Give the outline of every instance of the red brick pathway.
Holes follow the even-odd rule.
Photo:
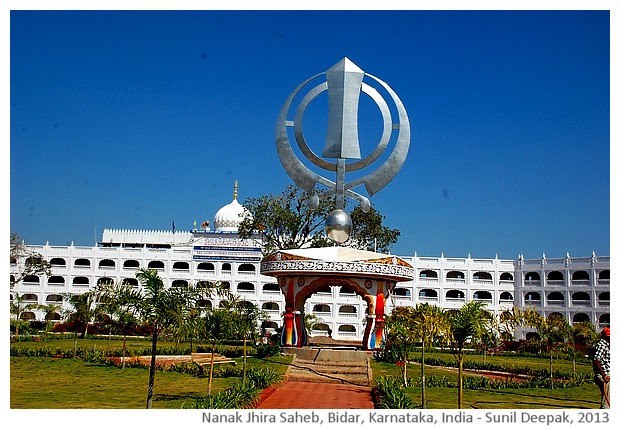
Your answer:
[[[286,381],[277,389],[272,394],[264,396],[256,408],[263,409],[373,409],[374,405],[371,398],[371,387],[343,384],[312,382],[306,382]]]

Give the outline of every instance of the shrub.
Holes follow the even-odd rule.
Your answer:
[[[390,409],[411,409],[419,407],[415,402],[406,392],[399,378],[382,376],[375,380],[372,390],[372,394],[377,408]]]

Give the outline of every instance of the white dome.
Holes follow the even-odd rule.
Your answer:
[[[222,208],[216,213],[214,221],[215,231],[230,232],[238,232],[238,228],[243,219],[247,217],[252,218],[252,215],[234,198],[232,202]]]

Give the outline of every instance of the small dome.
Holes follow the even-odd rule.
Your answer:
[[[247,217],[252,218],[251,213],[244,208],[237,200],[237,185],[235,182],[235,189],[233,201],[223,207],[216,213],[214,221],[215,231],[226,232],[238,232],[238,228],[241,222]]]

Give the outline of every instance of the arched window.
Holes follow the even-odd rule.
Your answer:
[[[237,285],[237,291],[240,292],[253,292],[255,291],[255,287],[254,284],[247,282],[242,282]]]
[[[589,305],[590,301],[590,294],[586,292],[580,291],[572,294],[571,299],[572,299],[572,303],[576,305]]]
[[[350,305],[344,305],[339,308],[339,315],[348,315],[346,316],[353,315],[357,315],[357,310],[354,306]]]
[[[124,284],[129,285],[134,287],[138,287],[139,285],[139,283],[137,279],[135,278],[124,278],[123,281]]]
[[[500,282],[506,281],[510,282],[514,281],[513,275],[511,273],[505,272],[500,274]]]
[[[338,332],[341,334],[352,334],[356,333],[356,329],[355,326],[351,325],[341,325],[340,327],[339,325]]]
[[[505,291],[500,294],[500,302],[510,302],[514,300],[513,296],[510,292],[506,291]]]
[[[46,302],[49,303],[61,303],[63,302],[63,298],[62,295],[55,294],[51,294],[46,297]]]
[[[159,270],[163,270],[165,269],[165,265],[163,261],[155,260],[148,262],[148,268],[153,269]]]
[[[272,333],[274,333],[278,328],[278,326],[276,322],[270,321],[264,321],[261,326],[261,328]]]
[[[213,263],[207,262],[202,262],[197,265],[197,271],[200,272],[207,271],[211,272],[215,271],[215,267]]]
[[[138,270],[140,267],[140,265],[138,261],[136,260],[127,260],[123,262],[123,268],[128,269],[134,269]]]
[[[188,271],[189,271],[189,264],[186,262],[182,261],[178,261],[173,263],[173,270]]]
[[[262,309],[265,310],[277,311],[281,308],[279,308],[279,304],[274,302],[267,302],[262,305]]]
[[[57,257],[55,258],[50,259],[50,265],[53,267],[66,267],[66,263],[65,259]]]
[[[61,276],[50,276],[48,279],[48,285],[53,285],[60,286],[65,284],[65,278]]]
[[[112,278],[108,277],[102,277],[97,280],[97,286],[109,285],[113,285],[114,284],[114,280]]]
[[[23,278],[23,283],[34,284],[39,284],[40,282],[40,280],[38,276],[34,275],[28,275]]]
[[[455,299],[459,300],[463,300],[465,299],[465,295],[463,291],[459,290],[450,290],[446,292],[446,299],[451,300],[455,300]]]
[[[598,320],[599,324],[603,324],[608,325],[610,324],[610,315],[609,313],[605,313],[601,315]]]
[[[179,279],[172,281],[172,287],[179,288],[187,288],[188,286],[188,281],[180,279]]]
[[[564,304],[564,302],[565,298],[563,293],[558,291],[550,292],[547,296],[547,303],[552,305],[555,304]]]
[[[90,286],[89,285],[89,280],[87,277],[81,276],[77,276],[79,277],[74,277],[72,282],[73,286],[86,287]]]
[[[35,320],[36,318],[35,314],[32,312],[29,311],[22,313],[21,318],[23,320]]]
[[[491,273],[484,271],[478,271],[473,274],[473,279],[476,280],[481,280],[488,281],[492,280],[492,276]]]
[[[211,309],[212,307],[212,303],[210,300],[204,299],[200,299],[202,300],[197,300],[196,303],[199,308],[207,309]]]
[[[244,263],[239,265],[238,269],[238,273],[241,274],[255,274],[256,272],[256,266],[252,264],[246,263]]]
[[[26,293],[28,294],[23,294],[22,297],[23,301],[32,302],[38,302],[38,297],[36,294]]]
[[[488,291],[475,291],[473,295],[473,300],[484,301],[492,301],[492,294]]]
[[[432,289],[423,289],[419,291],[419,299],[436,300],[438,297],[438,293],[436,290]]]
[[[262,290],[263,292],[272,293],[280,293],[280,289],[277,283],[268,283],[263,285]]]
[[[223,263],[221,268],[222,272],[225,272],[230,273],[231,271],[231,264],[229,263]]]
[[[109,259],[104,259],[99,262],[99,268],[102,269],[114,269],[116,265],[116,264],[113,260]]]
[[[59,321],[61,320],[61,316],[59,313],[55,312],[48,312],[45,316],[45,320],[48,321]]]
[[[420,280],[430,280],[432,279],[437,280],[438,278],[438,274],[435,270],[422,270],[419,275]]]
[[[76,259],[74,263],[74,267],[79,268],[90,268],[91,264],[90,260],[83,258],[78,258],[80,259]]]
[[[315,313],[326,313],[331,312],[331,308],[329,305],[325,304],[317,304],[313,306],[312,312]]]
[[[609,301],[610,299],[610,292],[608,291],[603,292],[599,293],[598,298],[599,302],[602,301]]]
[[[572,275],[572,280],[578,280],[576,281],[583,280],[590,280],[590,276],[588,272],[583,270],[578,270],[580,271],[575,271]]]
[[[318,335],[329,335],[330,333],[330,329],[328,325],[324,323],[318,323],[313,326],[313,334]]]
[[[524,277],[526,284],[539,283],[540,283],[540,276],[538,272],[527,272]]]
[[[547,278],[548,281],[559,281],[564,280],[564,276],[562,272],[558,271],[552,271],[548,273]]]
[[[411,290],[406,288],[400,287],[394,289],[393,294],[396,297],[410,297],[411,295]]]
[[[464,280],[465,277],[463,272],[459,271],[449,271],[446,275],[446,279],[449,281],[459,281]]]
[[[609,280],[610,278],[610,270],[601,270],[598,275],[598,279],[601,280]]]
[[[590,321],[590,317],[587,314],[583,313],[576,313],[573,317],[572,322],[575,323],[579,323],[588,322]]]
[[[525,294],[525,303],[528,304],[539,304],[541,300],[541,298],[540,293],[536,292],[529,292]]]

